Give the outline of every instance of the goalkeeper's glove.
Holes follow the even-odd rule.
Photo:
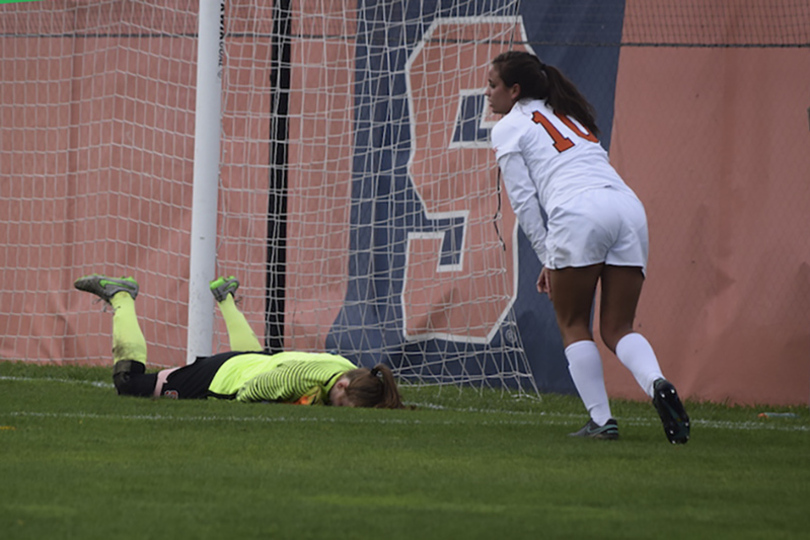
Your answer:
[[[297,400],[292,403],[298,405],[325,405],[325,393],[322,387],[318,386],[314,386],[306,392]]]

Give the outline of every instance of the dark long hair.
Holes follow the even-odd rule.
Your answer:
[[[520,87],[519,99],[528,98],[543,100],[557,113],[574,118],[596,136],[600,135],[595,120],[595,110],[573,83],[559,70],[553,66],[542,63],[536,55],[523,51],[508,51],[498,55],[491,63],[508,89],[518,83]]]
[[[345,391],[348,398],[356,407],[399,409],[404,407],[395,379],[391,370],[385,364],[377,364],[373,369],[361,368],[348,371],[344,375],[350,381]]]

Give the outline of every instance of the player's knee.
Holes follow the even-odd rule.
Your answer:
[[[145,375],[145,365],[141,362],[127,360],[116,362],[113,371],[113,383],[119,395],[146,396],[152,394],[156,378]]]
[[[613,352],[615,352],[616,346],[623,336],[632,331],[632,324],[614,324],[609,321],[602,321],[600,324],[600,335],[604,344]]]
[[[593,341],[593,334],[589,324],[574,324],[576,325],[561,326],[560,329],[564,345],[567,346],[572,343],[586,340]]]

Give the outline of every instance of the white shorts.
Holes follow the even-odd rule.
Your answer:
[[[587,190],[553,209],[548,217],[546,243],[548,266],[552,269],[571,267],[582,267],[600,263],[611,265],[640,267],[646,275],[649,246],[647,222],[644,207],[634,194],[610,187]]]

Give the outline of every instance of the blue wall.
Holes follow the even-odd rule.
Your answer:
[[[500,1],[471,2],[460,8],[457,2],[404,1],[398,2],[367,0],[358,6],[358,27],[356,79],[355,153],[353,171],[349,287],[344,306],[326,343],[329,351],[368,351],[352,358],[366,366],[381,361],[404,368],[425,357],[429,362],[439,356],[447,358],[451,372],[472,368],[463,358],[475,353],[488,372],[516,359],[501,357],[500,334],[488,345],[474,345],[440,341],[408,343],[403,339],[402,310],[398,298],[403,286],[407,233],[447,231],[446,245],[451,246],[461,223],[428,219],[406,172],[411,147],[404,71],[406,60],[430,24],[436,17],[466,17],[482,15],[515,16],[513,4]],[[604,146],[609,147],[622,16],[623,1],[592,0],[593,9],[560,7],[560,1],[520,1],[520,12],[528,35],[529,47],[547,63],[558,66],[576,83],[596,108]],[[514,319],[507,319],[503,324],[519,329],[538,387],[544,391],[573,392],[553,311],[547,298],[536,293],[535,282],[541,267],[524,236],[519,234],[519,280]],[[597,48],[594,44],[616,44]]]

